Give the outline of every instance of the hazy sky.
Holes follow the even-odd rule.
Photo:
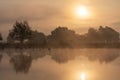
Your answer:
[[[2,32],[5,36],[8,32],[10,28],[11,30],[12,26],[16,20],[27,20],[32,28],[32,29],[36,29],[39,31],[41,31],[47,34],[56,27],[59,26],[66,26],[70,28],[71,29],[75,30],[79,33],[82,33],[87,31],[88,27],[97,27],[100,25],[109,25],[115,29],[119,31],[120,31],[120,27],[119,29],[120,23],[120,9],[119,11],[120,4],[120,0],[0,0],[0,32]],[[90,13],[91,13],[91,17],[90,17],[87,19],[83,19],[77,18],[75,14],[75,10],[74,10],[76,6],[82,6],[80,5],[86,6]]]

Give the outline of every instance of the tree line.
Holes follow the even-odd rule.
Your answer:
[[[97,46],[97,45],[102,46],[104,44],[110,44],[117,43],[115,44],[119,43],[120,39],[120,37],[119,39],[120,35],[119,32],[118,32],[111,28],[107,26],[103,27],[104,26],[100,26],[98,29],[90,28],[89,27],[88,32],[82,35],[78,34],[73,30],[71,30],[66,27],[60,27],[60,26],[55,29],[52,32],[51,30],[51,34],[47,35],[43,34],[45,33],[39,32],[36,30],[35,31],[31,29],[27,21],[23,21],[23,22],[16,21],[14,25],[13,24],[13,28],[9,31],[9,33],[7,37],[7,44],[19,44],[23,45],[27,44],[27,46],[31,46],[30,44],[32,44],[32,46],[48,47],[76,47],[83,46],[87,45],[92,46],[92,45]],[[2,40],[2,36],[0,33],[0,40]]]

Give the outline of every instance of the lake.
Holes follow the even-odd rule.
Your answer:
[[[0,80],[120,80],[120,50],[118,49],[49,49],[51,50],[45,49],[21,49],[23,50],[15,49],[6,49],[0,51]]]

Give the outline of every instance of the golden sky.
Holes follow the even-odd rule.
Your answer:
[[[120,21],[120,9],[119,11],[120,4],[120,0],[0,0],[0,30],[5,36],[5,33],[8,33],[8,30],[12,28],[12,26],[16,20],[27,20],[32,28],[32,29],[36,29],[39,31],[41,31],[47,34],[49,34],[51,30],[52,30],[58,26],[66,26],[74,30],[79,33],[83,33],[86,32],[89,27],[95,27],[95,28],[101,25],[105,26],[106,25],[110,26],[119,31]],[[88,11],[90,16],[86,17],[88,18],[83,19],[76,15],[75,8],[76,10],[77,6],[84,6],[86,7]]]

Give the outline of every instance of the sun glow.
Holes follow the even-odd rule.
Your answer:
[[[87,7],[85,6],[77,6],[75,9],[75,13],[76,17],[86,19],[84,18],[89,18],[90,14],[90,13]]]
[[[82,72],[81,75],[81,80],[85,80],[85,78],[86,76],[84,72]]]
[[[75,75],[74,78],[75,76],[75,80],[92,80],[97,76],[95,75],[94,74],[94,73],[90,71],[86,70],[82,71],[76,71],[74,75]]]

